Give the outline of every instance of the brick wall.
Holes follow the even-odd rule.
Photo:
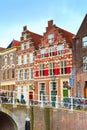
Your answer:
[[[84,111],[74,110],[73,112],[67,109],[53,109],[49,107],[45,108],[35,107],[33,109],[33,129],[31,130],[86,130],[87,128],[87,113]]]

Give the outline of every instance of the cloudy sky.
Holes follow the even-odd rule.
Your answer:
[[[57,26],[67,30],[75,34],[78,30],[87,12],[87,1],[85,0],[46,0],[1,0],[0,3],[0,47],[7,47],[10,42],[14,39],[16,40],[20,40],[22,29],[23,31],[23,26],[27,25],[27,26],[29,30],[39,34],[43,34],[45,32],[45,28],[47,25],[47,21],[52,20],[55,22],[53,23],[57,25]]]

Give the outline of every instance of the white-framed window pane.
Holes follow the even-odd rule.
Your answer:
[[[82,42],[84,47],[87,47],[87,36],[86,36],[82,38]]]
[[[27,69],[25,69],[24,72],[24,80],[28,79],[27,78]]]
[[[30,53],[30,63],[33,63],[33,53]]]
[[[24,44],[21,44],[21,50],[24,50]]]
[[[33,79],[33,68],[28,69],[31,71],[29,71],[30,73],[30,79]]]
[[[18,86],[18,99],[21,100],[21,88],[22,87]]]
[[[66,61],[60,61],[61,74],[66,74]]]
[[[26,49],[30,48],[30,42],[27,42],[26,45]]]
[[[23,93],[25,101],[27,101],[28,97],[28,88],[29,87],[25,86],[23,88]]]
[[[24,64],[27,64],[27,55],[24,55]]]
[[[44,64],[40,64],[39,67],[39,74],[40,76],[44,76]]]
[[[46,90],[45,85],[45,83],[39,83],[39,89],[40,101],[41,99],[41,94],[44,101],[45,100],[46,92],[45,88]]]
[[[21,65],[22,63],[22,57],[20,56],[18,56],[18,65]]]
[[[83,57],[83,71],[87,71],[87,57],[85,57],[87,56]]]
[[[18,70],[18,80],[22,80],[22,70]]]
[[[48,41],[50,44],[54,42],[54,34],[49,34],[48,37]]]

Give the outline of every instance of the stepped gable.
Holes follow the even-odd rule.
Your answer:
[[[32,36],[32,40],[33,42],[35,47],[37,48],[41,43],[41,39],[43,36],[33,32],[29,31],[31,38]]]

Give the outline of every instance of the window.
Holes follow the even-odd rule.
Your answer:
[[[26,39],[26,34],[23,35],[24,39],[25,41]]]
[[[87,57],[83,57],[83,70],[86,71],[87,71]]]
[[[58,45],[57,50],[58,55],[61,55],[62,53],[62,49],[63,51],[64,47],[63,45]]]
[[[30,79],[33,79],[33,68],[30,68]]]
[[[44,76],[44,64],[40,64],[39,67],[39,74],[40,76]]]
[[[61,74],[66,74],[66,61],[60,61]]]
[[[49,69],[50,71],[49,70],[50,76],[54,75],[54,63],[53,62],[49,64]]]
[[[41,99],[41,94],[44,101],[45,99],[46,94],[45,91],[45,83],[39,83],[39,89],[40,101]]]
[[[12,68],[12,78],[16,77],[15,76],[15,70],[16,69]]]
[[[41,57],[44,58],[45,56],[46,50],[44,49],[42,50],[41,51]]]
[[[26,45],[26,49],[30,48],[30,42],[27,42]]]
[[[18,65],[21,65],[22,63],[22,57],[20,56],[18,56]]]
[[[28,79],[27,78],[27,69],[25,69],[24,72],[24,80]]]
[[[21,50],[24,50],[24,44],[21,44]]]
[[[52,44],[54,41],[54,34],[49,34],[48,36],[48,40],[49,44]]]
[[[24,64],[27,64],[27,55],[24,55]]]
[[[83,47],[87,47],[87,36],[86,36],[82,38],[82,41]]]
[[[7,79],[11,78],[10,77],[10,69],[8,69],[7,72]]]
[[[53,47],[51,48],[50,49],[50,56],[54,56],[54,47]]]
[[[51,89],[51,100],[52,106],[53,106],[57,105],[55,104],[56,102],[57,88],[57,85],[56,84],[58,83],[54,82],[52,82],[50,83]]]
[[[30,63],[33,63],[33,53],[30,53]]]
[[[22,80],[22,70],[18,70],[18,80]]]
[[[6,70],[3,70],[3,80],[6,79]]]

